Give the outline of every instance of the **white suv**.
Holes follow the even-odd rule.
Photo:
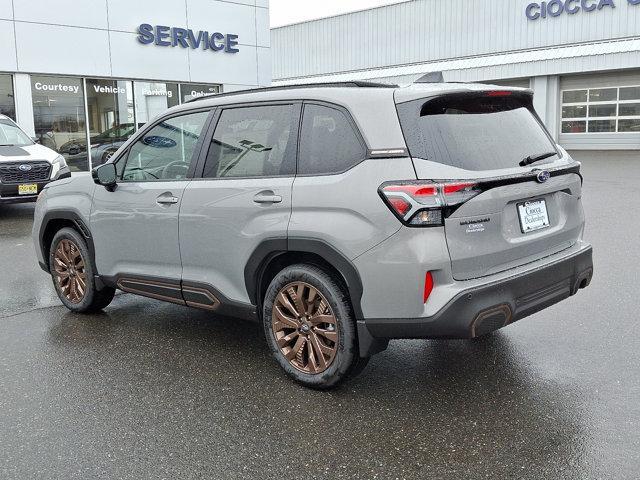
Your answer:
[[[70,171],[63,156],[52,150],[36,143],[12,120],[8,116],[0,115],[0,204],[31,202],[36,200],[39,194],[46,184],[54,180],[70,177]]]

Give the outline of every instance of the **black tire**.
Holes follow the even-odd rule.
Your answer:
[[[49,260],[49,268],[56,291],[63,304],[71,311],[82,313],[94,313],[107,307],[113,299],[115,294],[115,289],[107,287],[97,291],[95,281],[95,269],[85,240],[76,230],[67,227],[60,230],[55,234],[50,247]],[[69,290],[64,290],[71,278],[67,278],[69,270],[73,270],[70,275],[81,278],[85,286],[82,290],[81,299],[79,293],[75,295],[70,295]],[[56,259],[56,253],[61,246],[68,247],[75,257],[74,261],[68,263],[65,268],[60,265],[65,262],[64,258]],[[63,250],[67,258],[71,255]],[[71,263],[75,264],[73,268],[68,268]],[[78,292],[81,290],[76,287],[73,291]],[[62,279],[67,280],[64,284]]]
[[[275,359],[282,369],[293,379],[304,386],[316,389],[329,389],[350,378],[354,377],[366,367],[369,359],[360,357],[358,346],[356,324],[347,292],[339,279],[317,266],[308,264],[297,264],[285,268],[277,274],[270,284],[264,297],[262,319],[266,340]],[[321,318],[335,318],[335,330],[330,329],[331,325],[323,324],[330,330],[317,326],[308,326],[305,334],[302,323],[313,322],[318,318],[321,312],[308,316],[296,317],[301,325],[296,339],[304,335],[307,339],[298,350],[304,350],[307,360],[312,354],[307,350],[313,350],[318,338],[331,345],[335,352],[324,370],[316,373],[302,371],[300,365],[295,364],[296,358],[289,361],[275,337],[279,335],[282,342],[282,333],[277,332],[273,322],[274,303],[280,302],[278,295],[284,289],[297,288],[301,283],[306,285],[304,292],[309,295],[312,286],[316,291],[314,308],[321,309],[327,305],[318,306],[324,297],[330,309],[325,309],[323,313],[332,313]],[[316,335],[318,331],[333,333],[337,338],[336,342],[326,340],[324,336]],[[297,331],[292,328],[283,331],[292,335]],[[294,352],[295,346],[288,351]],[[282,303],[276,304],[281,309]],[[295,298],[287,295],[287,299]]]

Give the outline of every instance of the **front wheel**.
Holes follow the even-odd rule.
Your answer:
[[[110,149],[106,151],[102,156],[101,164],[107,163],[113,156],[117,150],[118,149]]]
[[[71,228],[64,228],[57,232],[53,239],[50,250],[49,265],[54,285],[59,298],[68,309],[76,312],[87,313],[99,311],[109,305],[115,296],[115,289],[106,287],[101,290],[96,289],[94,274],[94,269],[86,242],[78,232]]]
[[[366,366],[368,359],[359,356],[355,322],[346,291],[334,276],[314,265],[299,264],[287,267],[276,275],[267,290],[263,305],[263,324],[267,341],[275,359],[287,374],[298,382],[308,387],[322,389],[334,387],[344,380],[357,374]]]

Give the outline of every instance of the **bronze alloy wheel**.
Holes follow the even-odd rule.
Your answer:
[[[272,310],[272,329],[276,342],[282,353],[292,366],[303,373],[312,374],[318,374],[327,370],[335,358],[339,341],[337,320],[327,300],[316,288],[305,282],[296,282],[284,286],[277,295]]]
[[[86,293],[86,276],[85,263],[79,247],[72,241],[68,239],[62,239],[58,244],[54,254],[54,277],[59,290],[69,302],[76,304],[80,303],[83,299]]]

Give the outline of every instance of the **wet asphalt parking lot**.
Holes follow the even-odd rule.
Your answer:
[[[631,159],[612,162],[585,162],[584,204],[588,219],[586,239],[594,244],[595,276],[591,286],[570,299],[479,341],[395,341],[387,351],[373,358],[366,370],[355,380],[332,392],[309,391],[287,380],[273,362],[255,324],[123,294],[101,315],[83,316],[70,313],[56,300],[49,278],[37,267],[30,236],[33,205],[0,206],[0,479],[55,478],[259,478],[413,478],[634,479],[640,477],[640,338],[638,334],[640,275],[640,162]]]

